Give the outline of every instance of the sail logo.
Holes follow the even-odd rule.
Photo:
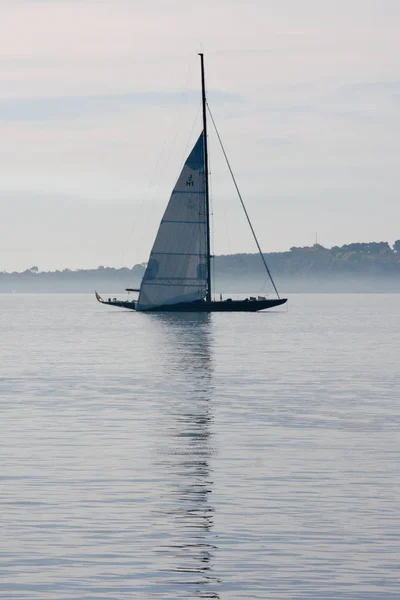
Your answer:
[[[194,186],[193,177],[192,175],[189,175],[188,179],[186,181],[186,186],[192,186],[192,187]]]

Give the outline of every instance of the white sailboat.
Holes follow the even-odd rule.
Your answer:
[[[204,63],[204,55],[200,53],[201,65],[203,129],[186,161],[174,188],[160,224],[139,290],[127,288],[127,292],[139,292],[138,299],[132,302],[115,299],[103,300],[96,291],[96,298],[101,303],[140,311],[221,312],[254,312],[283,304],[288,300],[280,297],[258,242],[228,162],[229,167],[244,210],[263,262],[277,296],[274,300],[260,297],[240,300],[212,300],[210,221],[207,135],[207,104],[205,90]]]

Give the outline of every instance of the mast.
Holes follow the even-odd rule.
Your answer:
[[[208,155],[207,136],[206,100],[204,66],[204,53],[199,53],[201,61],[201,72],[202,94],[202,104],[203,126],[204,159],[205,169],[205,186],[206,208],[206,224],[207,232],[206,241],[207,249],[206,247],[207,261],[207,290],[206,301],[210,303],[212,298],[211,281],[211,260],[210,225],[210,214],[209,191]]]

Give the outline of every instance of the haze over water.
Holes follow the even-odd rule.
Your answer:
[[[288,310],[253,314],[139,314],[98,305],[91,295],[0,295],[0,392],[1,422],[0,597],[5,599],[108,600],[159,598],[281,599],[372,600],[399,598],[400,514],[399,502],[400,426],[398,348],[400,329],[400,308],[397,295],[291,295]]]

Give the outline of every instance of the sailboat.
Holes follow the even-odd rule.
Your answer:
[[[190,312],[255,312],[284,304],[288,299],[280,297],[277,289],[259,244],[217,130],[217,135],[264,266],[271,281],[277,297],[272,299],[260,296],[237,300],[232,299],[218,300],[213,299],[211,269],[212,256],[211,250],[209,180],[207,137],[207,104],[205,86],[204,55],[200,52],[202,97],[202,114],[203,128],[185,163],[174,188],[160,224],[141,284],[139,289],[126,288],[126,292],[138,292],[138,300],[126,301],[115,298],[105,300],[95,291],[96,298],[100,303],[144,312],[167,311]]]

